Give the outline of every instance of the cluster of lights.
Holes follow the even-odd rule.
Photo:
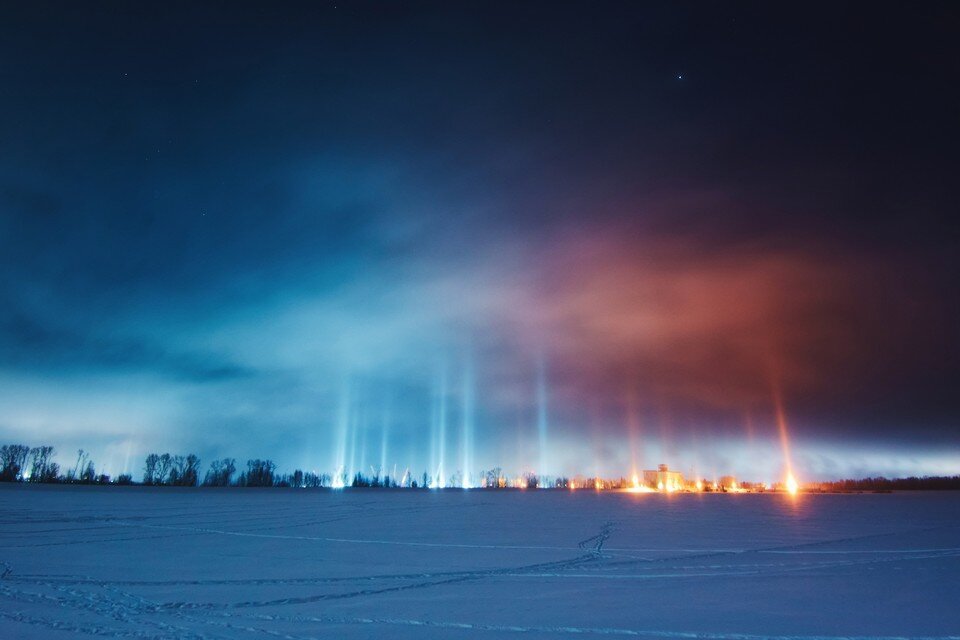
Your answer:
[[[739,482],[728,475],[718,480],[709,481],[704,479],[684,480],[681,474],[667,469],[666,465],[661,465],[658,471],[644,472],[644,480],[634,472],[629,482],[623,479],[606,479],[599,477],[586,478],[578,477],[550,482],[544,477],[539,477],[532,472],[512,477],[501,475],[494,478],[482,477],[478,485],[468,481],[461,483],[454,478],[452,483],[441,484],[435,479],[429,483],[428,488],[433,489],[453,488],[466,489],[555,489],[607,491],[623,491],[631,493],[698,493],[702,492],[735,493],[784,492],[795,496],[802,489],[792,472],[788,472],[783,482],[774,484]],[[331,488],[342,489],[349,486],[342,467],[332,478]],[[400,483],[394,486],[407,489],[413,486],[411,474],[406,469]]]

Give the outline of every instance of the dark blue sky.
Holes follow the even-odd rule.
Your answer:
[[[667,459],[692,470],[779,473],[763,453],[776,447],[775,396],[781,394],[799,465],[810,475],[957,471],[960,461],[956,199],[960,59],[953,3],[723,3],[164,3],[32,3],[2,8],[0,52],[0,438],[90,451],[112,472],[138,467],[148,449],[276,458],[285,467],[398,465],[456,470],[494,466],[568,473],[614,472]]]

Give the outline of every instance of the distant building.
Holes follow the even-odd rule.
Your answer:
[[[643,478],[646,485],[659,491],[677,491],[684,489],[684,481],[682,473],[675,471],[670,471],[666,464],[660,464],[657,470],[645,470],[643,473]]]

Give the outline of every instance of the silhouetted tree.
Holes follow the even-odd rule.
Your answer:
[[[304,474],[302,470],[298,469],[291,475],[290,481],[290,485],[297,488],[300,488],[304,486]]]
[[[159,479],[157,473],[159,462],[159,455],[152,453],[147,456],[145,462],[145,468],[143,482],[144,485],[152,485],[159,484]]]
[[[167,482],[173,486],[196,486],[198,482],[200,460],[195,454],[190,454],[186,456],[176,455],[170,457],[170,465],[169,476]]]
[[[307,472],[297,469],[287,479],[291,487],[302,488],[316,488],[330,485],[332,477],[328,474],[319,474],[312,472]]]
[[[22,472],[31,448],[24,445],[5,445],[0,448],[0,481],[11,482],[22,480]]]
[[[52,462],[48,466],[44,479],[40,482],[51,483],[57,483],[62,481],[62,477],[60,471],[60,465]]]
[[[362,473],[358,471],[352,480],[351,485],[353,487],[360,487],[367,488],[372,486],[371,480],[368,478],[362,475]]]
[[[159,456],[157,468],[157,484],[165,484],[169,482],[174,465],[174,458],[170,453],[165,453]]]
[[[308,488],[315,488],[327,486],[330,486],[333,477],[328,474],[318,474],[311,472],[306,472],[303,476],[303,482],[302,486]]]
[[[960,476],[944,476],[920,477],[910,476],[912,477],[890,479],[883,477],[866,478],[857,480],[849,479],[833,482],[821,483],[821,489],[827,491],[882,491],[905,490],[955,490],[960,489]]]
[[[95,471],[94,463],[91,461],[87,461],[86,465],[80,474],[79,481],[84,484],[92,484],[96,482],[97,477]]]
[[[82,481],[81,477],[89,463],[89,454],[82,449],[78,449],[77,461],[74,468],[67,473],[67,482],[73,482]]]
[[[133,485],[133,480],[131,474],[121,474],[116,477],[115,484],[120,485]]]
[[[194,454],[187,454],[185,463],[186,462],[184,471],[181,477],[181,486],[197,486],[199,482],[200,462],[200,458]]]
[[[216,486],[220,487],[229,486],[236,470],[235,459],[231,458],[224,458],[212,461],[203,483],[206,486]]]
[[[252,487],[269,487],[274,485],[274,474],[276,466],[271,460],[265,460],[256,459],[247,461],[247,471],[243,476],[243,486]]]
[[[60,467],[51,461],[54,450],[52,446],[41,446],[30,449],[31,462],[30,481],[43,483],[56,482]]]

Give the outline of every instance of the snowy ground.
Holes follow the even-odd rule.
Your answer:
[[[755,638],[960,637],[960,494],[804,495],[794,500],[782,495],[640,495],[584,492],[463,492],[156,489],[133,487],[4,486],[0,491],[0,639],[88,637],[173,638],[475,638],[619,636],[664,639],[748,640]]]

